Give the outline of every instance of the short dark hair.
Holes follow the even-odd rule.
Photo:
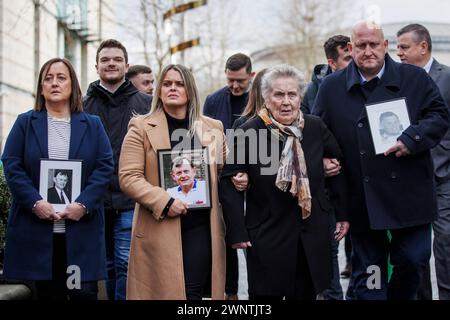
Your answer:
[[[61,169],[55,169],[54,172],[54,177],[58,177],[56,176],[60,175],[64,176],[69,177],[69,174],[67,170]]]
[[[96,57],[96,61],[98,64],[99,58],[99,54],[102,49],[107,48],[117,48],[122,50],[124,54],[125,62],[128,63],[128,56],[126,48],[124,47],[122,43],[114,39],[107,39],[109,40],[104,40],[99,46],[97,50]]]
[[[399,37],[404,34],[406,33],[413,32],[414,34],[415,42],[416,44],[422,41],[425,41],[428,45],[428,50],[431,54],[432,48],[432,42],[430,34],[426,27],[420,24],[408,24],[400,29],[397,33],[397,37]]]
[[[233,71],[237,71],[245,67],[247,73],[250,74],[252,71],[252,65],[250,57],[242,53],[238,53],[229,57],[226,62],[225,66],[225,70],[229,69],[229,70]]]
[[[331,37],[324,43],[324,48],[325,54],[327,59],[331,59],[335,62],[338,58],[339,54],[337,49],[340,47],[342,48],[347,46],[348,42],[350,42],[350,38],[348,36],[340,35],[336,35]]]
[[[140,74],[148,74],[152,73],[152,69],[149,67],[145,65],[134,65],[129,67],[128,71],[125,75],[126,78],[130,79]]]
[[[46,104],[45,99],[42,93],[42,85],[44,77],[46,76],[51,66],[56,63],[62,63],[68,68],[71,81],[70,109],[70,113],[77,112],[83,112],[83,107],[82,94],[75,70],[69,60],[62,58],[53,58],[44,63],[40,70],[38,78],[36,91],[35,98],[34,111],[41,111],[46,109],[45,104]]]

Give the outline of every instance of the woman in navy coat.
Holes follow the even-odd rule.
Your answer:
[[[97,281],[106,277],[104,234],[104,220],[102,198],[113,170],[113,163],[111,146],[99,118],[82,112],[82,95],[75,72],[69,61],[57,57],[45,63],[40,70],[34,110],[19,115],[7,139],[2,159],[6,179],[12,195],[12,202],[7,229],[4,268],[4,277],[7,279],[35,281],[38,299],[97,299]],[[55,212],[54,207],[39,194],[40,160],[44,158],[59,160],[82,160],[81,193],[66,206],[63,212]]]

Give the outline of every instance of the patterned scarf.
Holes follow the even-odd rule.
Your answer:
[[[298,203],[302,210],[302,218],[307,219],[311,213],[311,196],[306,164],[303,151],[300,142],[303,137],[302,131],[304,127],[304,120],[302,112],[300,110],[298,119],[290,126],[286,126],[279,123],[272,117],[267,107],[263,107],[258,115],[269,129],[272,135],[279,140],[285,139],[281,132],[287,135],[287,139],[281,157],[275,184],[278,188],[284,192],[288,189],[289,184],[291,184],[290,193],[298,198]]]

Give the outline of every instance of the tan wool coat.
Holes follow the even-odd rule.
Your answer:
[[[121,189],[129,196],[137,202],[133,222],[131,246],[128,269],[127,299],[164,300],[186,300],[184,280],[181,233],[181,225],[179,217],[160,219],[163,210],[171,197],[163,188],[159,187],[157,150],[171,148],[167,120],[162,110],[149,115],[135,117],[130,121],[128,131],[123,143],[119,165],[119,177]],[[196,133],[203,146],[208,146],[210,165],[211,204],[210,223],[212,247],[212,260],[211,299],[224,299],[225,273],[225,227],[218,197],[218,176],[225,158],[226,148],[222,124],[218,121],[203,116],[195,123]]]

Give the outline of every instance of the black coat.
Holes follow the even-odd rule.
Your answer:
[[[309,115],[305,115],[304,137],[301,143],[305,156],[312,197],[312,214],[308,219],[302,220],[301,211],[296,198],[288,192],[283,192],[275,186],[276,174],[283,146],[279,141],[270,134],[257,137],[257,142],[250,143],[247,138],[244,143],[238,137],[231,149],[236,154],[239,150],[245,152],[245,164],[232,164],[233,153],[231,153],[224,167],[220,187],[220,197],[227,229],[227,242],[231,244],[250,240],[253,246],[247,250],[247,260],[249,293],[259,295],[274,295],[289,296],[294,294],[294,289],[299,238],[303,244],[316,292],[321,292],[329,286],[331,277],[331,242],[330,223],[331,205],[326,197],[322,157],[340,158],[341,154],[339,147],[330,132],[319,118]],[[340,175],[330,180],[333,189],[337,189],[342,193],[341,202],[335,202],[338,221],[346,220],[345,197],[345,178]],[[237,172],[248,172],[250,182],[246,200],[246,214],[244,218],[244,194],[235,190],[229,178]],[[258,117],[246,122],[241,128],[248,134],[260,129],[264,132],[268,132],[262,120]],[[271,145],[279,150],[273,149],[274,161],[267,165],[264,156],[256,157],[264,148],[269,149]],[[276,169],[269,174],[264,174],[261,170],[271,165]]]
[[[324,78],[318,93],[313,112],[321,117],[335,136],[344,153],[343,165],[351,184],[350,215],[351,230],[363,232],[369,229],[395,229],[420,225],[432,222],[437,216],[436,200],[432,159],[429,150],[438,143],[449,127],[449,113],[436,85],[423,69],[412,65],[396,63],[386,54],[385,63],[385,71],[373,92],[365,99],[361,89],[361,78],[356,65],[353,60],[348,67]],[[403,132],[399,138],[413,154],[398,158],[392,154],[387,156],[375,154],[367,116],[365,109],[365,104],[380,102],[405,97],[411,123]]]
[[[149,112],[152,100],[152,97],[141,92],[127,79],[117,90],[114,94],[110,93],[100,85],[100,81],[98,80],[90,84],[84,102],[84,110],[88,113],[99,116],[104,126],[109,138],[113,152],[114,162],[114,173],[105,196],[105,208],[119,210],[134,210],[134,202],[121,191],[118,180],[118,166],[122,143],[127,132],[129,120],[136,114],[145,114]]]

